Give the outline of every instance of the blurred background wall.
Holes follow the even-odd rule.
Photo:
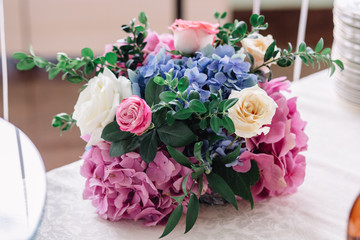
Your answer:
[[[9,89],[10,121],[16,125],[28,135],[38,148],[44,160],[46,169],[50,170],[68,163],[78,160],[83,151],[85,144],[79,137],[80,133],[76,127],[60,136],[58,130],[51,127],[51,120],[54,115],[61,112],[71,113],[78,96],[79,85],[74,85],[57,78],[52,81],[47,80],[47,73],[41,69],[36,69],[26,72],[20,72],[15,69],[15,62],[10,57],[13,52],[24,51],[32,44],[36,53],[50,60],[55,58],[57,51],[65,52],[72,56],[79,56],[83,47],[91,47],[97,55],[102,55],[105,44],[112,43],[125,36],[121,29],[121,24],[126,24],[141,11],[146,11],[150,24],[150,28],[160,33],[169,32],[168,27],[176,17],[176,6],[177,0],[33,0],[4,0],[5,6],[5,17],[7,52],[9,56]],[[280,47],[286,47],[288,40],[295,44],[300,10],[301,0],[262,0],[261,10],[270,26],[268,31],[263,34],[272,33]],[[247,21],[251,13],[252,0],[182,0],[182,11],[184,19],[193,20],[201,20],[214,22],[213,13],[227,11],[228,15],[226,20],[231,21],[235,18]],[[311,0],[307,27],[306,42],[313,47],[322,35],[328,48],[332,46],[332,0]],[[287,69],[275,69],[275,76],[286,75],[291,79],[292,75],[292,68]],[[309,74],[314,71],[309,68],[303,68],[302,76]]]

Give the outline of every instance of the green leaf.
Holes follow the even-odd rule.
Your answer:
[[[126,153],[131,152],[138,148],[139,148],[140,144],[139,141],[139,137],[133,135],[132,137],[116,142],[112,142],[110,148],[110,156],[113,157],[118,157]]]
[[[273,41],[266,50],[264,57],[264,62],[266,62],[272,58],[274,50],[275,50],[276,42],[277,41]]]
[[[37,67],[41,68],[45,67],[48,63],[48,61],[41,57],[37,56],[36,55],[33,59],[34,62]]]
[[[48,74],[49,80],[52,80],[60,73],[61,69],[59,69],[55,67],[56,68],[51,68],[49,71],[49,76]]]
[[[186,216],[186,228],[185,233],[186,233],[191,230],[195,223],[198,216],[199,210],[199,201],[196,195],[192,192],[190,194],[189,204],[188,202],[188,208]]]
[[[184,199],[185,198],[185,194],[184,194],[180,196],[171,196],[171,198],[173,198],[177,203],[181,204],[181,203]]]
[[[227,14],[227,12],[223,12],[220,17],[222,19],[226,18]]]
[[[212,188],[214,190],[222,196],[225,200],[231,204],[238,210],[237,202],[234,193],[230,187],[222,177],[213,172],[209,173],[211,174],[206,175],[209,184]]]
[[[201,120],[200,123],[200,128],[201,130],[205,130],[207,126],[207,122],[206,118],[205,118]]]
[[[193,100],[194,99],[199,99],[200,101],[200,95],[197,91],[193,90],[191,90],[189,94],[189,101]]]
[[[24,71],[32,69],[34,66],[35,68],[35,64],[32,59],[23,59],[18,62],[16,66],[18,70]]]
[[[126,25],[122,25],[121,27],[123,31],[127,32],[125,33],[130,33],[131,31],[131,30],[130,26]]]
[[[205,170],[204,166],[193,166],[192,168],[193,172],[191,174],[192,178],[195,179],[199,177],[200,176],[201,176],[200,178],[202,179],[202,175],[204,174]]]
[[[220,13],[216,11],[214,14],[214,18],[217,19],[220,17]]]
[[[29,47],[29,51],[32,56],[35,56],[34,49],[33,51],[33,47],[31,44]]]
[[[144,24],[145,26],[147,23],[147,17],[145,13],[146,12],[140,12],[138,18],[140,23]]]
[[[120,130],[120,127],[115,120],[107,125],[105,127],[102,132],[101,139],[102,137],[105,141],[114,142],[126,139],[131,137],[133,134],[129,132],[125,132]]]
[[[329,48],[324,48],[321,53],[323,55],[329,55],[331,53],[331,49]]]
[[[135,29],[136,31],[141,32],[145,31],[145,28],[144,27],[139,25],[140,26],[136,26]]]
[[[258,14],[252,14],[250,17],[250,23],[253,27],[257,27],[258,25],[258,16],[259,18]]]
[[[168,111],[166,114],[166,120],[169,126],[173,126],[171,125],[175,122],[174,113],[175,115],[175,111]]]
[[[207,112],[207,110],[205,106],[201,101],[197,99],[194,99],[189,102],[189,106],[190,110],[192,110],[194,112],[203,113]]]
[[[234,133],[235,131],[235,127],[233,122],[228,116],[224,115],[222,119],[222,124],[228,132],[229,135]]]
[[[183,122],[175,121],[173,125],[171,126],[166,125],[158,129],[158,133],[161,140],[161,141],[167,145],[174,147],[181,147],[189,144],[195,141],[196,140],[196,136],[194,134],[187,125]]]
[[[233,192],[235,194],[250,202],[252,208],[254,203],[253,200],[250,187],[250,182],[247,181],[251,178],[254,178],[251,180],[254,180],[256,176],[246,176],[242,173],[237,172],[235,171],[231,168],[226,167],[222,162],[214,160],[213,165],[214,172],[216,169],[216,174],[223,178],[224,181],[226,182]],[[253,172],[251,173],[257,175],[260,173],[258,172]]]
[[[237,31],[238,30],[240,35],[243,36],[247,31],[247,25],[244,21],[240,21],[237,27]]]
[[[290,52],[292,51],[292,45],[289,41],[288,43],[288,47],[287,51]]]
[[[299,56],[300,58],[304,63],[304,64],[308,65],[308,61],[307,58],[301,55]]]
[[[259,26],[263,24],[265,19],[266,18],[262,15],[260,15],[257,20],[257,25]]]
[[[238,100],[237,98],[230,98],[232,99],[223,100],[225,101],[224,103],[223,110],[221,111],[226,111],[236,104]]]
[[[202,194],[203,186],[203,175],[200,176],[200,174],[199,176],[201,177],[199,177],[197,181],[198,181],[198,189],[199,187],[198,192],[199,196],[203,195]]]
[[[323,49],[324,43],[323,37],[322,39],[321,37],[317,44],[315,48],[315,52],[319,52]]]
[[[166,225],[164,231],[160,237],[161,238],[162,238],[169,234],[175,227],[178,223],[181,217],[183,212],[183,208],[182,204],[179,204],[175,209],[170,216]]]
[[[235,150],[228,154],[222,157],[220,157],[218,161],[220,161],[222,165],[224,165],[230,163],[234,161],[239,157],[241,150],[241,143]]]
[[[332,61],[337,65],[338,65],[338,67],[342,70],[344,70],[344,66],[341,60],[336,60]]]
[[[251,160],[251,167],[249,171],[245,173],[240,173],[244,178],[244,179],[248,184],[252,186],[256,184],[259,181],[260,177],[260,172],[257,164],[255,160]]]
[[[202,151],[203,142],[201,141],[202,142],[198,142],[194,144],[194,156],[198,161],[203,162],[204,162],[203,158],[202,157],[202,153],[201,149]]]
[[[156,84],[161,85],[165,85],[165,81],[164,78],[163,78],[160,76],[156,76],[153,80]]]
[[[189,108],[186,108],[182,109],[176,112],[174,116],[175,119],[183,120],[187,119],[191,116],[193,112]]]
[[[69,76],[71,77],[67,77],[66,80],[72,83],[76,84],[81,83],[84,79],[82,77],[78,76]]]
[[[160,93],[159,98],[166,103],[167,103],[171,101],[176,99],[177,95],[175,93],[167,91]]]
[[[152,117],[152,121],[157,129],[165,125],[167,125],[166,121],[167,109],[164,107],[155,112],[153,112]]]
[[[330,66],[331,70],[330,76],[332,76],[334,73],[336,69],[335,70],[335,65],[331,62]]]
[[[145,88],[145,97],[146,103],[150,106],[152,106],[160,102],[160,100],[159,95],[164,91],[165,87],[157,84],[154,81],[154,79],[150,79]]]
[[[221,119],[219,117],[215,116],[214,116],[210,118],[210,126],[215,133],[217,133],[219,130],[221,123]]]
[[[25,59],[31,56],[27,54],[22,52],[17,52],[12,55],[13,58],[18,60]]]
[[[182,77],[179,81],[177,87],[178,91],[182,93],[188,88],[189,84],[189,79],[185,76],[186,77]]]
[[[187,189],[187,181],[191,172],[189,172],[185,177],[182,182],[182,189],[184,194],[187,195],[188,194]]]
[[[192,165],[192,164],[186,156],[182,153],[176,149],[170,146],[166,146],[169,153],[172,158],[178,163],[186,167],[190,168]]]
[[[305,42],[303,42],[299,45],[298,50],[298,52],[304,52],[306,50],[306,46]]]
[[[170,89],[174,89],[173,90],[177,87],[178,83],[178,78],[175,78],[171,80],[169,85]]]
[[[146,133],[141,136],[140,149],[140,155],[143,160],[147,163],[149,163],[153,161],[155,157],[157,152],[158,142],[156,130],[152,130]]]
[[[90,59],[94,59],[94,55],[92,49],[88,48],[83,48],[81,51],[81,55],[84,57],[89,57]]]
[[[116,54],[112,52],[108,52],[107,54],[106,52],[105,58],[108,63],[112,65],[116,65],[117,61],[117,56]]]
[[[208,108],[210,114],[211,113],[217,108],[219,101],[220,100],[216,98],[212,100],[211,99],[211,103],[210,101]]]
[[[85,65],[84,70],[85,75],[89,75],[92,74],[95,69],[95,67],[93,63],[94,62],[89,62]]]
[[[253,55],[248,52],[246,52],[246,55],[249,59],[251,66],[253,66],[255,61],[254,62],[254,58]]]

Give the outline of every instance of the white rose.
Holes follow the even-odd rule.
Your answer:
[[[254,68],[258,67],[264,63],[264,56],[266,51],[269,46],[274,40],[272,36],[273,35],[268,35],[265,37],[262,35],[257,33],[253,33],[246,38],[241,41],[242,46],[244,47],[245,51],[249,52],[254,58]]]
[[[88,146],[94,145],[101,141],[101,135],[102,131],[106,125],[114,120],[116,109],[122,100],[131,96],[132,94],[130,81],[126,78],[121,76],[117,79],[116,77],[109,69],[105,68],[103,73],[101,73],[97,76],[89,80],[88,85],[80,94],[74,109],[73,118],[77,121],[76,123],[80,130],[82,136],[90,133],[91,137],[87,145]]]
[[[262,133],[267,134],[271,128],[262,126],[264,125],[270,124],[275,113],[277,106],[276,102],[272,98],[268,96],[266,92],[257,85],[255,86],[238,91],[232,91],[229,98],[237,98],[238,100],[236,104],[228,110],[228,114],[229,118],[233,121],[235,128],[235,134],[241,137],[250,138],[258,135]]]

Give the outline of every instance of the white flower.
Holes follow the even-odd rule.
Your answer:
[[[272,36],[273,35],[268,35],[265,37],[262,35],[257,33],[253,33],[246,38],[241,41],[242,46],[244,47],[245,51],[249,52],[254,58],[254,68],[258,67],[264,63],[264,56],[266,51],[269,46],[274,40]]]
[[[106,125],[114,120],[116,109],[122,100],[131,96],[132,94],[130,81],[126,78],[121,76],[117,79],[116,77],[109,69],[105,68],[103,73],[101,73],[97,76],[89,80],[88,85],[80,94],[74,109],[73,118],[77,121],[76,124],[80,129],[82,137],[83,135],[90,134],[91,136],[87,146],[96,145],[101,139],[101,135],[102,131]]]
[[[228,110],[229,114],[228,113],[229,118],[233,121],[235,128],[235,134],[241,137],[248,138],[259,135],[262,133],[266,134],[270,131],[269,127],[265,127],[262,125],[270,124],[275,113],[277,106],[276,102],[272,98],[268,96],[266,92],[257,85],[238,91],[232,91],[229,98],[237,98],[238,100],[236,104]]]

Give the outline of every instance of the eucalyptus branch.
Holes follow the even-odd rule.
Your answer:
[[[275,63],[281,67],[287,67],[293,64],[297,56],[307,65],[311,65],[314,69],[316,63],[320,69],[321,63],[331,67],[331,72],[330,77],[335,71],[336,64],[342,71],[344,68],[343,63],[339,60],[335,60],[331,59],[330,52],[331,52],[330,48],[323,48],[324,44],[322,37],[318,42],[314,50],[306,45],[304,42],[299,45],[297,51],[292,52],[292,46],[289,42],[287,49],[276,48],[276,42],[274,41],[267,49],[264,56],[264,63],[257,67],[251,70],[251,72],[255,73],[265,66],[268,67],[271,63]],[[254,64],[254,60],[250,53],[247,53],[248,56],[252,65]]]

